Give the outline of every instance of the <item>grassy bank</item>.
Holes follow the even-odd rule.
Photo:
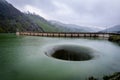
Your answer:
[[[120,35],[114,35],[109,37],[109,41],[115,42],[119,44],[120,44]]]

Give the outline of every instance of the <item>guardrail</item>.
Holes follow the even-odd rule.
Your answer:
[[[93,37],[104,38],[108,38],[113,35],[120,35],[120,34],[110,33],[86,33],[82,32],[84,33],[80,32],[16,32],[17,35],[22,35],[31,36],[35,36],[48,37]]]

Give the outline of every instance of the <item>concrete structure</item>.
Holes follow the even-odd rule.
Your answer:
[[[78,37],[76,38],[83,37],[87,37],[100,38],[104,38],[108,39],[110,36],[115,35],[120,35],[120,34],[108,33],[88,33],[74,32],[16,32],[16,35],[22,35],[31,36],[35,36],[48,37]]]

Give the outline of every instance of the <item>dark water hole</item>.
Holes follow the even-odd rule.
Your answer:
[[[58,59],[70,61],[84,61],[91,60],[94,56],[93,55],[93,51],[90,49],[86,47],[71,45],[64,45],[60,46],[55,46],[53,47],[49,50],[48,51],[46,54],[47,56],[52,57]]]

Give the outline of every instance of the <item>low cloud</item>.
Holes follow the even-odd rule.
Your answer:
[[[101,28],[110,27],[117,24],[120,24],[120,9],[119,11],[120,5],[119,6],[120,0],[6,0],[15,6],[17,8],[24,12],[28,12],[27,11],[34,13],[33,12],[40,15],[49,20],[55,20],[67,23],[80,25],[85,26],[92,26]]]

